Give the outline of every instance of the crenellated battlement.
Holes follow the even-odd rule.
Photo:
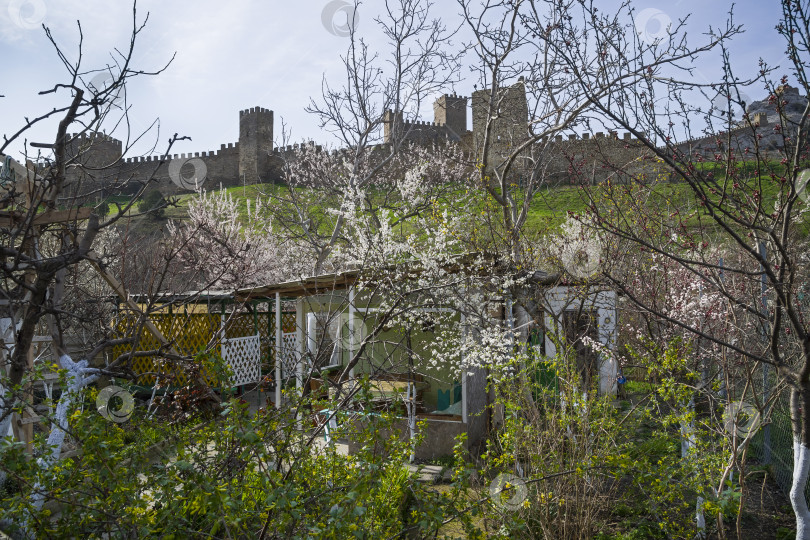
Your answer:
[[[273,148],[273,154],[283,154],[292,153],[305,148],[308,147],[315,150],[317,152],[323,151],[323,147],[320,145],[316,145],[314,141],[310,141],[300,144],[296,143],[296,144]]]
[[[72,133],[68,135],[69,142],[79,142],[88,141],[92,142],[99,141],[113,143],[118,145],[122,145],[122,141],[104,133]]]
[[[196,163],[195,172],[204,171],[207,184],[229,186],[274,181],[283,178],[279,164],[298,155],[302,149],[339,153],[347,150],[322,148],[312,141],[278,147],[273,145],[274,111],[259,106],[239,110],[239,141],[234,143],[221,144],[219,150],[122,158],[122,142],[104,133],[71,133],[68,148],[75,158],[86,167],[71,167],[68,173],[80,181],[72,183],[91,192],[108,183],[158,181],[159,188],[166,193],[176,193],[182,184],[172,180],[171,174],[176,174],[177,161],[201,160],[204,168]],[[469,97],[445,92],[434,101],[434,119],[405,118],[401,111],[387,110],[382,114],[383,142],[380,149],[396,140],[425,144],[444,142],[460,145],[473,151],[481,141],[488,124],[492,152],[505,156],[527,138],[529,116],[524,81],[519,80],[515,84],[499,88],[493,100],[489,89],[477,90]],[[652,153],[631,134],[613,131],[561,132],[545,138],[525,150],[548,160],[548,173],[562,181],[570,178],[572,170],[588,169],[593,181],[599,181],[615,173],[605,159],[630,168],[643,167]],[[779,123],[777,113],[767,99],[750,105],[745,122],[729,131],[673,142],[677,152],[696,156],[728,151],[738,152],[742,155],[757,146],[766,152],[778,147],[781,134],[777,128],[769,128],[770,123]],[[786,99],[788,115],[803,107],[807,100],[793,88],[780,89]],[[471,109],[472,129],[467,129]]]
[[[239,111],[239,116],[241,117],[245,115],[253,114],[258,113],[264,113],[273,114],[273,111],[265,108],[259,107],[253,107],[248,109],[242,110]]]
[[[168,155],[165,158],[166,163],[172,160],[198,158],[202,159],[223,157],[227,156],[231,157],[238,156],[239,146],[239,142],[235,143],[222,144],[219,150],[213,151],[193,152]],[[138,156],[124,159],[124,163],[130,164],[141,163],[158,163],[165,157],[161,155],[151,155],[149,156]]]
[[[606,134],[603,132],[589,133],[591,132],[584,132],[580,135],[575,133],[566,135],[555,135],[553,141],[567,143],[571,142],[580,143],[603,139],[607,141],[615,141],[623,143],[637,143],[638,139],[634,138],[631,133],[625,133],[620,137],[618,132],[612,131]],[[540,143],[548,143],[549,137],[543,137]]]
[[[695,155],[707,152],[712,153],[729,151],[728,145],[730,149],[741,154],[747,151],[753,151],[756,146],[767,152],[772,149],[773,143],[781,135],[769,126],[767,115],[756,113],[750,125],[739,125],[729,130],[706,135],[699,136],[676,142],[675,146],[681,152],[687,155]]]
[[[200,160],[203,164],[195,163],[195,174],[202,175],[206,185],[220,185],[228,186],[269,181],[276,179],[271,165],[273,122],[273,111],[262,107],[254,107],[239,111],[239,142],[222,144],[218,150],[178,153],[167,155],[151,155],[122,158],[123,143],[104,133],[83,133],[70,135],[69,145],[70,151],[85,167],[72,167],[68,172],[70,183],[76,191],[76,196],[81,197],[83,192],[96,193],[110,185],[112,190],[121,190],[122,183],[137,183],[156,182],[157,189],[168,194],[184,191],[184,182],[177,178],[178,170],[186,165],[181,163],[190,160]]]
[[[438,99],[446,98],[450,98],[462,100],[468,100],[471,98],[468,96],[462,96],[458,95],[454,90],[454,92],[441,94]]]
[[[460,121],[456,118],[455,129],[445,121],[440,120],[445,116],[440,117],[435,121],[429,121],[417,119],[409,120],[404,120],[401,112],[397,113],[388,109],[383,116],[384,130],[384,142],[389,143],[396,137],[404,137],[404,139],[416,142],[424,142],[442,140],[459,141],[466,132],[466,117]],[[466,106],[462,110],[462,114],[466,115]]]
[[[94,155],[83,158],[83,160],[90,159],[97,165],[107,162],[108,164],[113,161],[120,159],[123,152],[123,142],[105,133],[72,133],[67,136],[67,146],[69,154],[79,155],[81,153],[84,157],[89,151]]]

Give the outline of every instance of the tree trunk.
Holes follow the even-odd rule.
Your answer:
[[[794,439],[794,464],[793,479],[790,494],[790,499],[796,518],[797,531],[796,538],[802,540],[810,540],[810,513],[805,496],[805,489],[810,471],[810,447],[803,443],[798,439]]]
[[[796,517],[797,540],[810,540],[810,513],[805,495],[805,490],[810,472],[810,446],[807,439],[810,430],[807,429],[808,425],[809,400],[810,392],[793,389],[791,393],[791,411],[794,439],[793,477],[790,493],[790,501]]]
[[[682,421],[681,426],[681,455],[684,460],[692,460],[690,453],[695,446],[695,432],[694,424],[695,404],[693,396],[687,404],[687,413],[691,415],[690,421]],[[697,538],[706,538],[706,527],[704,511],[703,512],[704,498],[698,494],[696,503],[695,516],[697,531]]]
[[[0,419],[0,440],[1,440],[8,436],[11,425],[13,414],[11,411],[15,404],[11,392],[7,392],[0,384]],[[0,470],[0,487],[4,484],[6,479],[6,475],[4,471]]]
[[[13,393],[5,388],[0,383],[0,440],[9,435],[13,414],[11,411],[16,404]],[[0,319],[0,339],[5,344],[12,343],[10,352],[5,350],[0,351],[0,359],[5,364],[13,352],[15,336],[20,327],[14,325],[11,318]],[[0,486],[4,485],[6,478],[6,474],[0,469]],[[0,366],[0,376],[6,376],[5,370]]]

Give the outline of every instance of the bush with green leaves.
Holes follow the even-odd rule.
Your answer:
[[[147,212],[155,218],[158,219],[164,217],[165,211],[166,201],[161,192],[155,189],[146,192],[138,203],[138,210],[145,213]]]
[[[309,404],[304,401],[300,409],[263,409],[254,414],[236,397],[226,403],[218,415],[187,416],[180,422],[166,422],[164,417],[147,415],[141,406],[127,424],[110,423],[94,410],[95,389],[85,391],[83,411],[77,409],[70,419],[70,430],[82,451],[43,473],[16,443],[2,446],[0,460],[10,479],[0,497],[0,519],[7,533],[21,534],[20,524],[27,522],[27,534],[43,538],[68,534],[78,537],[146,537],[183,538],[210,535],[214,537],[314,538],[386,538],[407,534],[418,538],[435,535],[447,515],[452,515],[462,501],[462,487],[439,494],[420,482],[406,465],[412,444],[391,431],[393,416],[361,413],[366,422],[347,422],[333,436],[352,436],[360,450],[349,456],[339,453],[334,445],[322,444],[322,435],[312,432]],[[46,505],[39,512],[30,505],[31,489],[38,481],[47,495]]]
[[[682,373],[684,351],[675,347],[661,351],[661,356],[644,358],[645,364],[658,366],[658,384],[650,387],[652,394],[635,396],[624,404],[597,394],[596,389],[583,386],[572,348],[558,347],[567,352],[550,359],[536,354],[517,355],[512,362],[492,371],[492,386],[503,415],[503,426],[491,435],[487,451],[482,457],[482,498],[486,498],[492,480],[503,474],[517,476],[525,486],[525,498],[505,505],[492,498],[485,513],[489,534],[508,538],[585,539],[610,531],[621,534],[643,529],[647,538],[693,538],[697,532],[695,516],[698,504],[712,532],[719,516],[735,516],[739,510],[740,486],[729,477],[718,492],[729,461],[728,444],[715,418],[694,418],[694,411],[680,406],[691,383]],[[691,422],[694,445],[684,457],[681,452],[681,426]],[[554,373],[554,377],[540,377],[538,373]]]

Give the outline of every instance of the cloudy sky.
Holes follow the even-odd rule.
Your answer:
[[[341,6],[342,0],[194,0],[139,0],[137,13],[139,22],[149,13],[149,19],[136,44],[134,67],[148,71],[162,67],[176,52],[176,58],[161,76],[136,78],[128,85],[127,94],[134,130],[144,130],[159,118],[161,148],[173,132],[193,138],[174,147],[176,152],[208,151],[238,139],[238,110],[259,106],[275,111],[277,136],[282,116],[295,141],[312,140],[329,143],[330,139],[319,127],[316,119],[304,111],[311,97],[319,96],[323,77],[339,82],[341,74],[340,54],[344,51],[348,40],[340,35],[340,10],[332,23],[328,15]],[[23,124],[25,116],[33,117],[69,100],[65,91],[45,97],[37,94],[64,80],[65,71],[40,25],[45,23],[70,60],[76,59],[78,36],[76,20],[81,20],[84,37],[84,66],[100,67],[109,62],[110,50],[127,48],[132,24],[132,6],[127,0],[0,0],[0,95],[0,134],[12,134]],[[746,31],[733,45],[732,54],[738,65],[747,73],[755,72],[759,56],[784,67],[783,46],[773,29],[781,11],[775,0],[742,0],[735,5],[735,22],[743,25]],[[721,0],[640,0],[634,3],[638,14],[646,13],[643,31],[655,34],[662,23],[690,15],[689,32],[698,41],[711,24],[722,24],[732,3]],[[372,46],[382,43],[373,32],[374,18],[382,7],[382,0],[367,0],[358,13],[359,31],[369,33]],[[435,0],[436,14],[451,26],[459,22],[457,0]],[[31,132],[28,141],[53,141],[54,123],[49,123]],[[716,75],[717,58],[704,61],[695,76],[708,80]],[[473,81],[469,79],[456,88],[459,94],[470,95]],[[601,9],[610,10],[614,0],[605,0]],[[154,131],[149,140],[158,138]]]

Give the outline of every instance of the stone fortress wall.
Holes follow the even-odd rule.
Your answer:
[[[603,132],[575,134],[570,132],[543,139],[529,147],[515,163],[517,174],[526,174],[525,168],[536,168],[542,171],[545,181],[550,185],[570,183],[573,175],[589,182],[601,182],[616,174],[603,164],[607,158],[612,164],[633,170],[645,165],[648,152],[639,142],[628,133],[621,135],[615,132]],[[484,140],[488,113],[493,113],[489,138],[490,151],[489,166],[496,166],[518,146],[530,137],[528,130],[529,112],[524,82],[521,78],[517,83],[501,89],[490,107],[490,89],[479,90],[473,93],[472,104],[473,128],[470,141],[474,148],[480,148]]]
[[[259,107],[239,111],[239,141],[220,145],[220,150],[174,154],[161,164],[161,156],[153,155],[122,159],[122,142],[103,134],[72,136],[67,153],[84,165],[68,169],[68,180],[73,194],[82,198],[98,198],[106,193],[106,186],[143,183],[154,177],[157,189],[166,194],[176,194],[193,190],[200,186],[211,188],[280,181],[279,163],[299,146],[273,147],[273,111]],[[545,171],[554,180],[566,182],[574,171],[590,182],[598,182],[615,176],[614,170],[605,165],[606,158],[632,173],[649,168],[650,152],[629,135],[611,132],[558,135],[552,140],[544,140],[527,152],[542,152]],[[383,118],[384,144],[390,143],[395,137],[422,144],[434,142],[451,142],[473,149],[482,143],[489,106],[489,90],[478,90],[471,95],[472,131],[467,129],[468,97],[445,94],[435,100],[433,121],[404,120],[402,114],[387,110]],[[702,137],[678,143],[680,152],[712,158],[715,152],[730,144],[744,157],[745,148],[753,149],[756,136],[762,149],[777,149],[780,143],[780,133],[766,126],[780,124],[772,102],[765,101],[752,103],[748,111],[757,132],[748,124],[715,136]],[[494,163],[527,137],[528,108],[523,80],[519,80],[515,85],[503,88],[494,107],[496,111],[490,130],[491,154]],[[779,97],[788,102],[786,110],[791,117],[800,113],[808,99],[799,95],[797,89],[785,87],[779,90]]]
[[[558,182],[569,183],[574,176],[587,184],[613,178],[620,181],[629,174],[634,175],[644,174],[651,179],[670,179],[670,174],[657,164],[652,152],[630,133],[598,132],[577,134],[571,133],[557,135],[552,139],[545,139],[527,151],[542,164],[543,172],[551,183]],[[779,130],[782,124],[796,124],[808,102],[808,98],[799,94],[798,89],[786,85],[777,89],[775,99],[781,100],[788,122],[782,122],[773,99],[752,102],[746,109],[751,122],[744,120],[728,131],[676,142],[675,146],[680,153],[695,158],[714,159],[717,153],[724,153],[730,148],[739,160],[744,160],[758,149],[761,155],[780,150],[784,141]],[[529,117],[523,80],[502,89],[491,109],[495,117],[492,122],[490,138],[490,153],[504,156],[528,137],[527,128]],[[473,122],[472,143],[478,148],[483,140],[489,105],[489,90],[480,90],[473,93],[472,106]]]
[[[222,144],[219,150],[168,155],[166,160],[161,163],[163,156],[156,155],[122,158],[123,143],[105,134],[72,135],[67,150],[67,155],[83,165],[68,170],[68,179],[70,194],[84,199],[102,195],[106,186],[138,185],[153,179],[157,189],[166,194],[174,194],[195,189],[196,185],[228,187],[261,182],[271,175],[273,155],[273,112],[260,107],[239,111],[240,133],[239,142]]]
[[[433,122],[418,120],[403,120],[403,112],[386,111],[383,116],[384,134],[384,144],[390,143],[394,140],[401,139],[419,143],[425,143],[439,141],[461,142],[468,132],[467,127],[467,97],[446,94],[439,97],[434,103],[434,118]]]

